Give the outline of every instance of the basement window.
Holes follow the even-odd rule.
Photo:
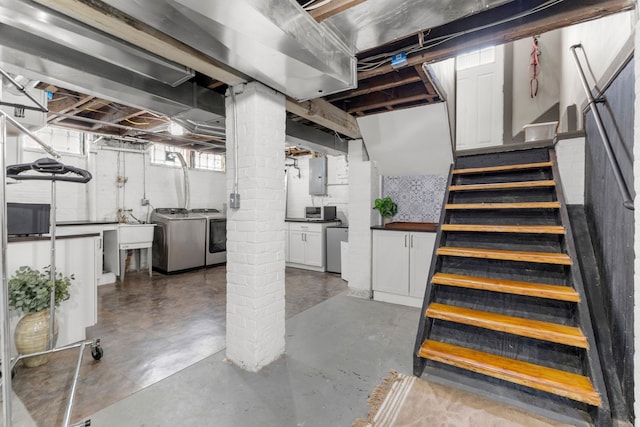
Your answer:
[[[60,153],[67,153],[81,155],[83,154],[83,132],[54,127],[46,127],[34,133],[34,134],[42,140],[42,141]],[[28,150],[43,151],[42,147],[30,137],[24,136],[23,139],[23,147]]]
[[[197,152],[193,151],[192,154],[192,167],[196,169],[208,170],[221,172],[225,172],[225,155],[223,154]]]
[[[495,62],[495,46],[491,46],[489,47],[474,51],[463,54],[456,57],[456,68],[458,71],[475,67],[482,65],[489,64]]]
[[[172,159],[170,153],[180,153],[188,163],[188,151],[185,149],[168,145],[160,144],[152,144],[150,152],[150,160],[151,164],[157,165],[161,165],[179,168],[183,166],[178,158]]]

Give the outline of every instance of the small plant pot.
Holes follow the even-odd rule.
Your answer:
[[[29,313],[20,319],[16,327],[14,334],[15,345],[19,354],[29,354],[47,350],[50,348],[50,328],[49,323],[50,315],[48,309],[33,313]],[[42,355],[29,357],[22,359],[24,367],[36,367],[47,363],[51,354]],[[57,319],[54,323],[54,346],[58,335],[58,326]]]
[[[386,227],[386,225],[392,222],[393,222],[391,217],[382,217],[383,223],[383,227]]]

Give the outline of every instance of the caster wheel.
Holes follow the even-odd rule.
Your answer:
[[[13,379],[16,375],[17,372],[15,367],[14,366],[11,370],[11,378]],[[2,378],[2,374],[0,371],[0,379]]]
[[[91,354],[94,360],[99,360],[102,358],[103,354],[104,353],[102,348],[100,347],[95,347],[91,349]]]

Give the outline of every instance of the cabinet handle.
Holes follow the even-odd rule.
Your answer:
[[[414,246],[413,241],[413,237],[415,236],[411,235],[410,240],[410,247],[413,248]]]
[[[407,235],[405,235],[404,238],[404,247],[407,247]]]

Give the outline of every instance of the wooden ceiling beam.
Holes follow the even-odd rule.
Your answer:
[[[331,129],[350,138],[356,139],[361,138],[360,130],[355,117],[322,99],[317,99],[300,102],[287,98],[286,103],[286,108],[289,112],[327,128]]]
[[[152,27],[134,19],[114,8],[102,2],[77,0],[34,0],[38,3],[118,38],[140,47],[162,57],[196,70],[217,80],[233,85],[248,82],[246,77],[185,44],[159,31]]]
[[[428,94],[434,96],[438,95],[437,94],[432,84],[432,82],[422,66],[422,64],[414,66],[414,68],[422,81]]]
[[[390,89],[421,81],[421,77],[411,72],[406,72],[412,70],[409,68],[403,68],[400,72],[394,73],[390,73],[377,79],[372,79],[369,81],[359,82],[359,87],[356,89],[339,93],[335,95],[327,97],[328,102],[334,102],[345,99]]]
[[[114,113],[103,116],[99,120],[110,123],[118,123],[125,120],[130,119],[137,117],[146,113],[146,110],[138,110],[131,107],[124,107],[123,109]],[[106,125],[97,123],[92,126],[94,130]]]
[[[416,66],[425,62],[429,63],[451,58],[464,51],[476,49],[490,44],[497,45],[548,32],[560,28],[591,20],[605,16],[633,9],[635,5],[635,0],[604,0],[593,4],[583,4],[577,1],[578,6],[571,9],[538,18],[534,15],[524,23],[522,18],[496,27],[491,30],[481,33],[471,33],[469,37],[460,42],[444,43],[439,47],[416,54],[407,56],[408,66]],[[393,72],[395,71],[389,63],[375,69],[358,73],[358,81]]]
[[[332,0],[326,4],[315,9],[309,10],[309,14],[318,22],[322,22],[322,21],[347,10],[367,0]]]
[[[370,100],[374,102],[366,102],[368,103],[350,107],[348,110],[349,113],[353,113],[364,112],[369,110],[373,110],[381,108],[393,107],[400,104],[410,103],[418,101],[428,101],[433,98],[427,94],[416,94],[418,95],[407,96],[409,97],[387,98],[386,100],[382,100],[378,101]]]

